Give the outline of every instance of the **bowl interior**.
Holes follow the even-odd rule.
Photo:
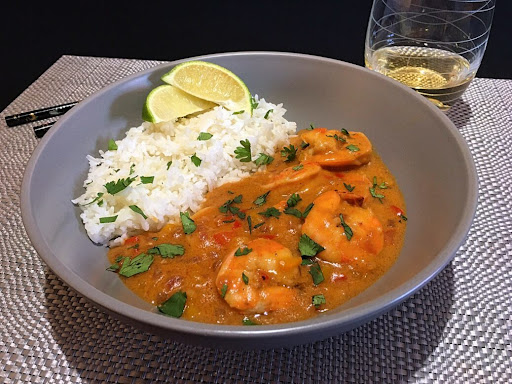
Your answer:
[[[127,78],[104,89],[81,103],[62,118],[40,143],[27,167],[22,190],[22,213],[29,237],[40,255],[53,271],[72,287],[98,304],[129,320],[157,330],[199,336],[201,344],[209,344],[216,338],[228,335],[229,343],[235,345],[250,338],[256,343],[293,344],[292,336],[302,333],[304,342],[345,330],[362,323],[392,306],[413,292],[437,273],[451,258],[467,233],[475,210],[477,181],[470,154],[461,136],[447,118],[419,95],[391,80],[362,68],[332,60],[302,55],[267,53],[244,53],[201,57],[231,69],[244,80],[252,93],[275,103],[282,102],[287,110],[286,119],[297,122],[299,128],[309,127],[309,123],[330,128],[343,128],[365,132],[396,178],[407,203],[408,226],[404,247],[398,261],[378,282],[356,298],[328,314],[304,322],[262,327],[247,334],[247,329],[198,324],[164,317],[155,313],[154,308],[131,293],[115,275],[105,272],[108,265],[105,248],[94,245],[88,238],[79,217],[80,211],[70,201],[82,193],[82,183],[88,171],[86,156],[106,147],[109,138],[122,138],[127,128],[140,125],[142,105],[148,92],[161,83],[160,77],[176,63],[158,67]]]

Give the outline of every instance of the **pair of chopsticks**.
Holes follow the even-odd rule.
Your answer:
[[[39,121],[63,115],[65,113],[79,102],[71,102],[64,104],[58,105],[12,115],[4,117],[8,127],[14,127],[20,125]],[[42,138],[46,132],[50,129],[54,122],[53,122],[33,127],[33,130],[37,138]]]

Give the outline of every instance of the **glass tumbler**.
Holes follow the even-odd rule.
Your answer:
[[[399,81],[422,94],[443,110],[449,109],[464,92],[477,72],[486,48],[495,6],[495,0],[374,0],[367,31],[365,46],[365,63],[366,67]]]

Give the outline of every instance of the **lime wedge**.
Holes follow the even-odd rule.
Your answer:
[[[252,112],[251,105],[251,95],[249,90],[242,80],[232,72],[225,68],[212,63],[201,61],[190,61],[178,65],[161,77],[163,81],[176,87],[187,93],[202,99],[210,101],[223,106],[227,109],[233,111],[245,111]]]
[[[186,93],[177,88],[170,85],[161,85],[150,92],[143,107],[142,116],[143,120],[155,123],[167,121],[172,121],[190,114],[198,112],[215,107],[216,104],[196,97]]]

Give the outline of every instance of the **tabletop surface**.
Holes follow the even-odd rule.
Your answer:
[[[0,114],[0,356],[0,382],[9,383],[25,382],[74,383],[105,382],[119,383],[172,382],[232,383],[239,382],[261,383],[344,382],[352,383],[391,382],[512,383],[512,80],[475,79],[461,99],[447,114],[466,140],[473,155],[479,179],[479,202],[475,219],[467,238],[452,262],[431,282],[396,308],[365,325],[333,338],[292,348],[261,351],[232,351],[208,349],[174,342],[133,328],[99,310],[64,284],[40,260],[27,237],[21,220],[20,195],[23,171],[38,141],[33,135],[31,125],[8,128],[3,120],[6,115],[82,99],[114,81],[161,63],[153,61],[67,56],[63,56]]]

